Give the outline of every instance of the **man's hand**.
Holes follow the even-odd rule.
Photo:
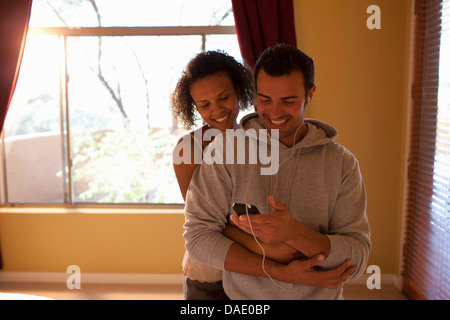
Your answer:
[[[273,244],[282,243],[295,236],[295,225],[297,222],[292,216],[287,206],[277,201],[270,195],[268,198],[268,203],[275,211],[267,214],[259,215],[242,215],[239,217],[235,215],[231,215],[231,219],[236,226],[252,235],[252,230],[256,237],[266,243]]]
[[[319,254],[323,254],[327,257],[330,251],[330,244],[327,236],[307,227],[299,221],[294,219],[287,206],[275,200],[270,194],[268,197],[268,203],[275,211],[266,214],[246,215],[242,215],[239,217],[235,215],[231,215],[230,219],[238,227],[251,234],[253,233],[257,238],[266,243],[273,244],[285,243],[291,246],[308,257],[311,257]]]
[[[267,277],[266,272],[274,279],[289,283],[305,285],[315,287],[336,288],[340,286],[351,274],[355,270],[355,266],[350,266],[350,262],[348,259],[335,269],[323,270],[318,267],[326,258],[323,254],[316,255],[308,259],[294,260],[287,265],[282,264],[266,259],[264,263],[265,269],[262,268],[261,260],[260,256],[249,251],[237,243],[233,243],[230,248],[226,257],[224,266],[227,271],[250,275],[254,276]]]
[[[281,279],[282,281],[305,285],[316,287],[321,287],[333,289],[337,288],[342,285],[355,269],[355,267],[350,265],[350,260],[347,260],[338,267],[330,270],[322,270],[316,267],[323,262],[325,257],[320,254],[306,260],[295,260],[285,267],[283,274],[285,278]]]

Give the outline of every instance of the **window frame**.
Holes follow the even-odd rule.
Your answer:
[[[70,125],[69,111],[70,107],[66,93],[68,86],[67,59],[67,39],[70,37],[105,37],[138,36],[201,36],[202,40],[201,52],[206,49],[206,40],[209,35],[236,35],[235,26],[160,26],[156,27],[82,27],[78,28],[60,27],[30,27],[27,36],[57,36],[63,43],[64,57],[63,76],[61,80],[59,109],[60,113],[60,120],[61,138],[62,142],[61,151],[63,155],[63,181],[68,181],[63,184],[63,202],[59,203],[41,203],[31,202],[25,203],[9,202],[6,169],[6,158],[4,132],[3,130],[1,134],[0,161],[0,173],[1,177],[0,182],[0,206],[14,208],[99,208],[108,210],[113,209],[123,209],[127,208],[140,209],[181,209],[185,204],[140,203],[115,203],[75,202],[73,192],[73,186]],[[65,95],[65,101],[62,100]]]

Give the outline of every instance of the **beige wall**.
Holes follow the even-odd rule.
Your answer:
[[[352,151],[359,160],[367,191],[368,199],[367,211],[371,225],[373,246],[369,263],[379,265],[383,274],[398,274],[401,243],[401,221],[404,201],[403,197],[404,181],[407,115],[411,4],[411,0],[342,0],[338,1],[322,0],[294,0],[297,45],[314,59],[316,67],[316,81],[318,86],[313,101],[310,105],[307,116],[325,121],[335,126],[339,132],[338,141]],[[366,26],[366,20],[371,15],[366,13],[367,7],[373,4],[379,5],[381,12],[381,30],[369,30]]]
[[[0,213],[0,225],[4,271],[45,272],[66,272],[68,265],[78,265],[82,272],[101,273],[143,273],[174,274],[181,273],[181,262],[184,251],[182,235],[183,214],[153,213],[116,213],[110,214],[85,211],[72,213],[54,212],[50,209],[45,213]]]
[[[398,274],[401,242],[401,221],[403,201],[405,144],[407,112],[407,87],[409,23],[411,0],[379,0],[375,1],[355,0],[294,0],[298,46],[315,59],[318,89],[308,112],[308,116],[324,120],[335,126],[339,132],[338,141],[348,147],[359,159],[368,194],[368,213],[372,229],[373,248],[369,263],[379,265],[383,274]],[[184,246],[182,235],[183,214],[152,213],[148,214],[135,212],[107,214],[88,210],[70,213],[42,209],[29,213],[0,213],[0,236],[4,266],[4,271],[18,271],[65,272],[68,265],[78,264],[83,272],[128,273],[180,273]],[[382,30],[368,30],[366,26],[366,8],[373,3],[381,6]]]

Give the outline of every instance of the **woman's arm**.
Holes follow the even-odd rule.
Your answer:
[[[186,148],[190,148],[189,152],[190,156],[190,160],[188,163],[182,162],[173,163],[174,170],[181,193],[185,202],[186,198],[186,194],[192,177],[194,172],[198,165],[195,162],[195,148],[199,148],[199,146],[195,144],[195,142],[192,136],[190,136],[190,139],[186,139],[186,136],[180,139],[174,149],[173,153],[177,153],[175,156],[179,159],[185,159],[184,152]]]
[[[287,264],[293,260],[298,259],[304,258],[305,256],[294,248],[284,243],[276,244],[271,244],[265,243],[260,240],[258,241],[264,249],[265,254],[267,258],[283,264]],[[238,243],[244,247],[248,250],[252,252],[262,256],[263,252],[253,236],[248,234],[229,224],[228,223],[222,233],[228,238]]]
[[[180,190],[184,200],[186,200],[186,195],[189,185],[192,176],[197,166],[196,164],[186,164],[183,163],[179,164],[174,164],[174,169]]]

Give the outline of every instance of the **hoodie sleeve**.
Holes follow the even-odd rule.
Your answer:
[[[369,225],[366,213],[366,193],[364,183],[360,171],[358,161],[348,150],[343,156],[341,186],[337,199],[330,217],[328,237],[330,242],[331,248],[330,253],[327,258],[321,265],[321,267],[328,268],[334,268],[338,266],[347,259],[351,259],[351,265],[355,266],[356,270],[348,279],[356,279],[364,272],[368,259],[371,246]]]
[[[232,183],[230,175],[225,165],[217,164],[208,164],[204,163],[198,167],[193,176],[186,196],[185,213],[184,236],[186,244],[186,248],[190,258],[201,263],[223,270],[226,255],[233,241],[223,236],[222,232],[225,226],[230,208],[230,203],[232,187]]]

